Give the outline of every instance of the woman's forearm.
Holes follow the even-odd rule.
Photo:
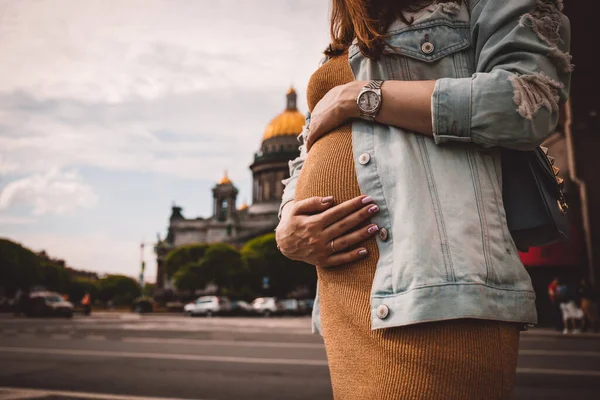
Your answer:
[[[424,134],[428,136],[432,136],[431,98],[435,87],[435,81],[403,81],[391,80],[385,82],[382,87],[382,105],[376,118],[378,123],[400,127],[404,129]],[[353,114],[350,116],[356,118],[360,116],[356,102],[356,98],[362,89],[367,83],[367,81],[356,81],[349,84],[346,108]]]

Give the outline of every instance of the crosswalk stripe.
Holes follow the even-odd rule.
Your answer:
[[[324,344],[320,343],[275,342],[253,341],[237,341],[215,340],[189,339],[167,338],[154,338],[132,337],[125,337],[121,339],[124,342],[134,343],[163,344],[175,344],[198,345],[224,346],[245,347],[259,347],[282,348],[294,348],[317,349],[324,349]]]
[[[180,354],[148,353],[124,352],[108,351],[85,350],[63,349],[35,348],[13,347],[0,347],[0,352],[15,353],[79,356],[101,357],[126,358],[160,359],[186,361],[205,361],[235,363],[258,364],[292,365],[315,366],[327,366],[327,360],[295,359],[261,358],[247,357],[217,356]]]
[[[555,350],[519,350],[519,355],[536,356],[557,356],[580,357],[600,357],[600,352],[596,351],[577,351]]]
[[[517,374],[528,374],[551,375],[564,375],[568,376],[591,377],[600,377],[600,371],[578,370],[555,369],[539,368],[517,368]]]
[[[16,396],[12,397],[8,397],[12,400],[30,399],[51,396],[62,396],[72,398],[90,399],[111,400],[187,400],[189,399],[175,398],[154,397],[121,395],[102,393],[80,392],[70,391],[52,390],[29,389],[6,387],[0,387],[0,389],[9,391],[10,392],[9,396],[13,394]]]

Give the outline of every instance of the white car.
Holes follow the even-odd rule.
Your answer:
[[[273,297],[260,297],[255,299],[252,303],[252,308],[254,312],[264,316],[269,316],[271,315],[283,313],[283,306],[281,302],[277,298]]]
[[[190,316],[204,315],[208,317],[218,314],[225,314],[231,311],[231,301],[227,297],[221,296],[205,296],[197,298],[194,302],[186,304],[184,307],[184,314]]]

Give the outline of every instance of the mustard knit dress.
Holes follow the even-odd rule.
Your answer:
[[[370,251],[367,257],[353,263],[333,268],[317,268],[318,275],[322,330],[327,354],[334,397],[338,400],[435,399],[483,399],[488,400],[505,398],[513,388],[517,359],[519,331],[516,325],[494,321],[460,319],[371,331],[370,320],[370,294],[378,256],[377,240],[373,238],[362,244]],[[336,205],[361,194],[356,177],[352,148],[351,125],[347,124],[334,130],[316,142],[309,152],[298,179],[295,194],[296,201],[315,196],[333,196]],[[347,55],[331,58],[311,76],[307,91],[308,106],[310,111],[331,88],[354,80]]]

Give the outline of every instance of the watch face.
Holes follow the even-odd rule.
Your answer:
[[[376,111],[378,107],[380,102],[380,96],[373,91],[369,91],[364,92],[360,95],[358,104],[360,108],[363,112],[371,112]]]

